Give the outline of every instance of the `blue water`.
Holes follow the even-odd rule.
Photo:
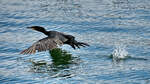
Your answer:
[[[150,0],[0,0],[0,84],[29,84],[33,83],[42,84],[150,84]],[[40,39],[46,37],[42,33],[30,30],[25,27],[34,26],[32,25],[42,26],[49,30],[54,30],[70,34],[75,36],[78,41],[82,41],[90,44],[90,47],[83,48],[74,50],[69,46],[65,45],[60,48],[64,49],[73,55],[71,56],[75,59],[71,59],[72,63],[71,64],[67,64],[62,68],[55,67],[55,69],[51,69],[51,67],[43,66],[41,72],[33,65],[32,61],[36,62],[43,61],[49,64],[53,64],[54,62],[48,52],[43,52],[37,53],[33,55],[20,55],[19,53]],[[123,58],[124,59],[114,59],[115,56]],[[117,55],[113,52],[118,50]]]

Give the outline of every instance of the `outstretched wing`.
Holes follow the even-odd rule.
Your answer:
[[[44,38],[36,42],[31,46],[27,49],[23,50],[20,54],[33,54],[37,52],[35,51],[41,52],[42,51],[51,50],[58,47],[59,44],[59,46],[63,45],[63,42],[57,38],[53,38],[48,37]]]

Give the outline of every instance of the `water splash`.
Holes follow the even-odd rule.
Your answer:
[[[124,59],[129,57],[128,52],[126,50],[126,46],[125,45],[117,44],[116,47],[112,53],[112,58],[115,59]]]

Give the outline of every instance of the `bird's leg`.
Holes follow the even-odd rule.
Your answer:
[[[80,47],[76,42],[74,45],[79,48],[80,48]]]
[[[89,44],[81,42],[77,42],[78,45],[85,47],[85,46],[89,46]]]
[[[76,41],[74,37],[69,35],[65,35],[66,38],[68,38],[68,41],[65,43],[68,44],[73,48],[75,49],[77,48],[75,47],[80,48],[80,46],[86,47],[84,46],[89,46],[87,43],[79,42]]]
[[[72,44],[70,44],[73,49],[76,49],[74,44],[70,43]]]
[[[85,46],[90,46],[86,43],[81,42],[77,42],[75,39],[73,43],[76,47],[80,48],[80,46],[87,47]]]

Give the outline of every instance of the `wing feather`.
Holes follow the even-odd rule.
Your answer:
[[[35,51],[41,52],[42,51],[51,50],[58,47],[59,46],[63,45],[63,43],[60,39],[59,41],[59,38],[53,38],[47,37],[45,38],[44,38],[36,42],[30,47],[27,49],[23,50],[20,54],[33,54],[37,52]]]

